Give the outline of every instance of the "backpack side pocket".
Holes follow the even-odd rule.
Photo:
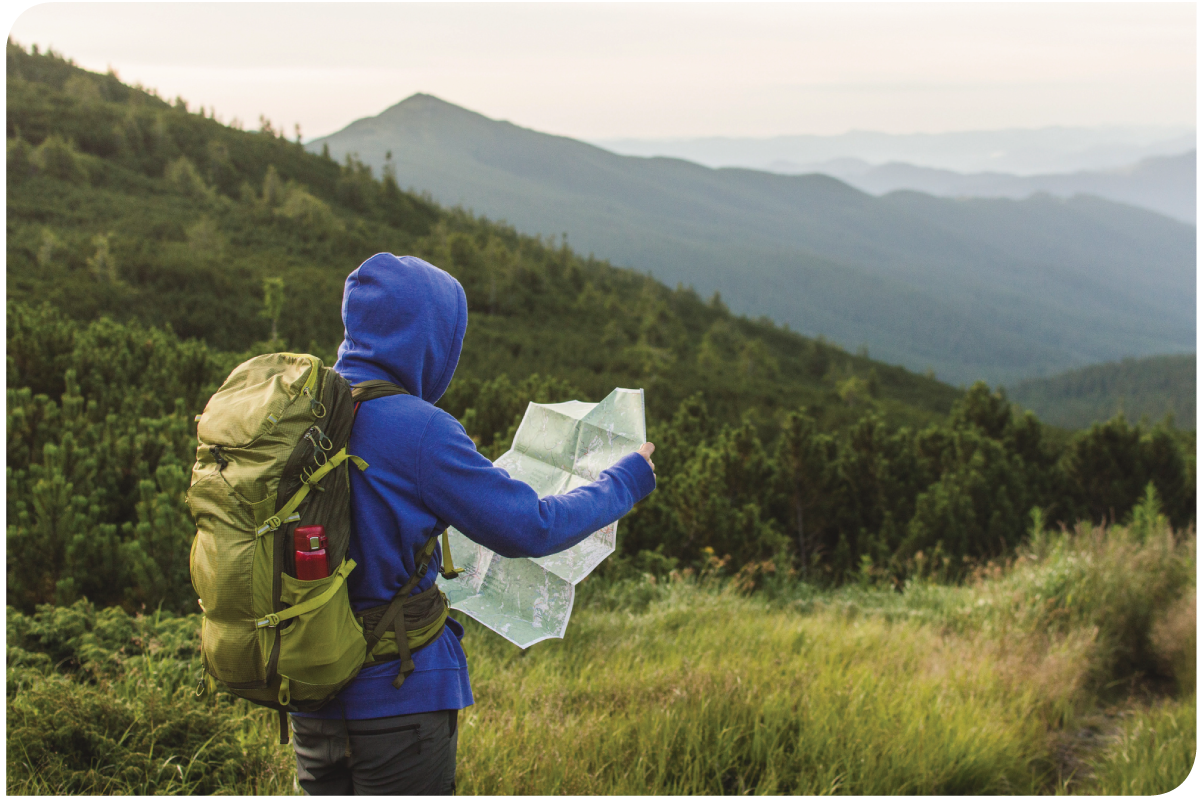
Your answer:
[[[307,602],[319,602],[318,606],[293,618],[291,623],[280,630],[281,640],[278,673],[289,680],[292,703],[299,703],[323,700],[331,696],[358,674],[365,660],[366,642],[362,628],[351,608],[345,578],[356,565],[353,560],[346,560],[334,574],[317,580],[299,580],[287,574],[282,575],[281,599],[285,604],[295,607]]]

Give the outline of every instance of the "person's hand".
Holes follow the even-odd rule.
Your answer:
[[[653,472],[655,468],[653,461],[651,460],[651,456],[655,450],[655,444],[648,442],[642,445],[637,451],[647,462]]]

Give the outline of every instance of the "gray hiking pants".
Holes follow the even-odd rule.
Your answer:
[[[297,778],[300,787],[309,795],[451,795],[455,788],[458,710],[360,720],[316,719],[291,716],[292,740],[297,762]]]

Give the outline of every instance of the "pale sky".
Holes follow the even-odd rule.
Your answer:
[[[415,92],[426,92],[490,116],[547,132],[587,139],[622,137],[766,136],[805,133],[831,134],[853,129],[903,133],[1067,125],[1196,125],[1196,6],[1192,4],[735,4],[299,4],[54,4],[9,8],[10,37],[25,46],[49,47],[91,70],[114,68],[124,81],[152,87],[256,128],[261,113],[290,133],[299,122],[306,140],[336,131],[357,118],[372,116]]]

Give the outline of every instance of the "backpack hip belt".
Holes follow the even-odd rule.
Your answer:
[[[415,669],[410,652],[432,641],[441,631],[448,616],[448,602],[435,584],[415,595],[411,594],[426,574],[436,549],[438,536],[435,532],[416,555],[416,569],[388,604],[369,608],[365,614],[368,623],[362,624],[366,640],[366,661],[372,660],[374,651],[390,629],[402,667],[392,683],[398,689]],[[453,579],[458,574],[449,557],[448,535],[444,528],[442,532],[443,550],[448,557],[443,565],[443,576]],[[414,626],[409,628],[410,619]],[[390,650],[385,647],[384,654]]]
[[[414,669],[410,654],[433,642],[440,635],[448,616],[448,601],[443,593],[434,585],[423,591],[408,597],[401,611],[395,614],[390,629],[383,629],[374,647],[369,648],[366,660],[367,664],[401,659],[401,671],[394,683],[397,688]],[[392,602],[360,610],[356,616],[367,633],[369,644],[371,632],[378,629]]]

